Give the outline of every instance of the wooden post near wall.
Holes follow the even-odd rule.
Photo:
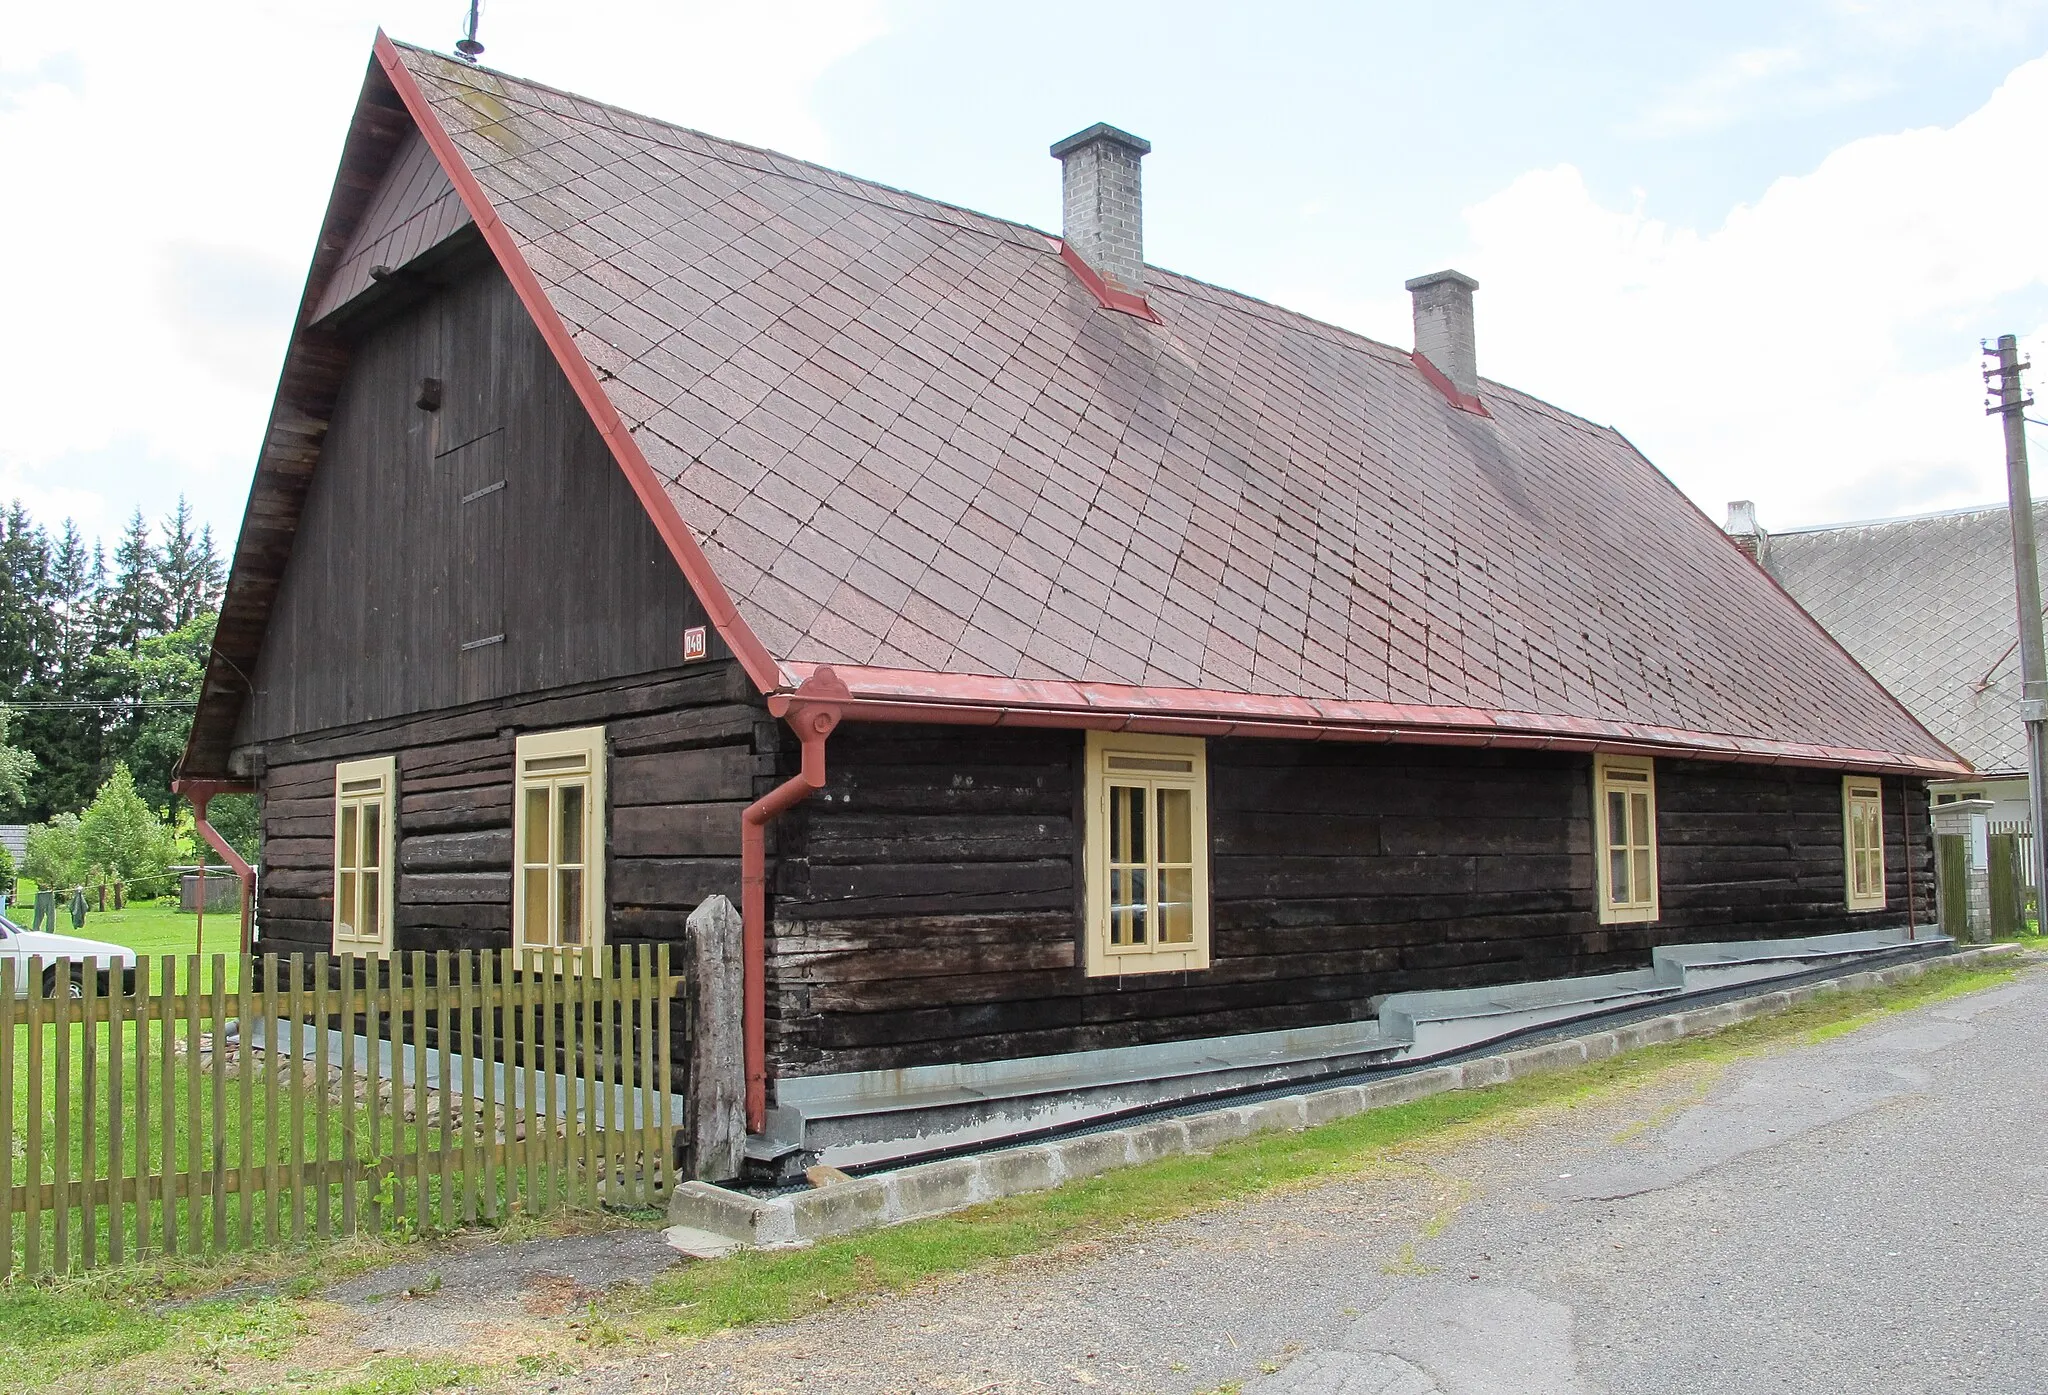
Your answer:
[[[744,1046],[742,1024],[743,967],[741,914],[724,895],[713,895],[702,902],[688,918],[687,991],[693,995],[689,1062],[685,1104],[692,1176],[700,1180],[722,1182],[737,1178],[743,1168],[746,1136]]]

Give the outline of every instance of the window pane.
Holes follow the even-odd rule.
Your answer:
[[[1116,945],[1141,945],[1149,942],[1149,907],[1147,902],[1146,875],[1142,868],[1120,868],[1111,871],[1111,944]]]
[[[1610,848],[1626,849],[1628,842],[1627,793],[1619,790],[1610,790],[1607,794],[1607,821],[1608,843]]]
[[[1185,789],[1162,789],[1157,792],[1160,851],[1159,859],[1162,864],[1187,864],[1192,862],[1191,829],[1192,792]]]
[[[357,855],[357,827],[358,807],[352,803],[342,805],[338,847],[338,868],[353,868],[360,865]]]
[[[381,802],[368,802],[362,808],[360,855],[359,865],[365,868],[380,867],[382,861],[381,816],[382,809]]]
[[[550,943],[549,928],[549,870],[544,866],[526,869],[524,873],[524,913],[523,938],[528,945],[545,945]]]
[[[357,872],[344,869],[337,874],[337,918],[340,935],[351,936],[355,935],[356,911],[356,888]]]
[[[560,927],[560,942],[565,945],[581,944],[583,940],[583,872],[579,867],[558,871],[558,923]]]
[[[1627,850],[1623,848],[1611,850],[1609,856],[1610,903],[1617,905],[1629,903],[1629,860]]]
[[[1647,792],[1635,792],[1630,795],[1630,816],[1629,839],[1632,846],[1638,848],[1648,848],[1650,841],[1650,825],[1649,798]]]
[[[549,789],[545,785],[529,787],[525,793],[525,828],[523,861],[530,864],[549,862]],[[544,897],[540,904],[545,905]]]
[[[1647,847],[1634,851],[1634,875],[1631,890],[1633,904],[1643,904],[1649,902],[1653,883],[1653,870],[1651,864],[1651,855]]]
[[[362,938],[375,940],[381,937],[380,877],[376,871],[361,872],[361,895]]]
[[[1159,941],[1163,944],[1192,944],[1194,937],[1194,892],[1193,873],[1191,869],[1163,870],[1160,875],[1161,896]]]
[[[585,788],[582,784],[564,784],[558,787],[558,833],[556,861],[566,864],[583,864]]]
[[[1142,788],[1125,788],[1118,792],[1127,802],[1127,816],[1129,824],[1130,850],[1128,860],[1135,863],[1146,861],[1149,857],[1146,820],[1146,791]]]

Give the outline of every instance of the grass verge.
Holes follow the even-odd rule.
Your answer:
[[[1675,1067],[1752,1055],[1776,1045],[1812,1044],[1886,1015],[2006,982],[2012,969],[1937,968],[1904,985],[1825,994],[1789,1011],[1705,1036],[1641,1049],[1606,1061],[1477,1090],[1456,1091],[1369,1112],[1303,1132],[1263,1135],[1225,1145],[1212,1153],[1182,1156],[1108,1173],[1051,1191],[1008,1198],[950,1215],[830,1240],[803,1251],[743,1252],[722,1261],[690,1266],[610,1304],[599,1336],[622,1340],[701,1335],[752,1323],[789,1320],[828,1305],[906,1289],[923,1280],[1064,1246],[1141,1224],[1162,1221],[1284,1189],[1395,1165],[1395,1150],[1438,1141],[1473,1126],[1506,1124],[1523,1112],[1576,1102],[1642,1083]]]
[[[577,1346],[649,1345],[794,1317],[1019,1257],[1065,1250],[1143,1225],[1326,1180],[1409,1168],[1404,1151],[1455,1144],[1468,1134],[1516,1126],[1536,1114],[1652,1083],[1673,1070],[1740,1059],[1777,1047],[1816,1044],[1893,1013],[1998,985],[2014,977],[2011,968],[1935,968],[1920,978],[1891,987],[1826,994],[1790,1011],[1706,1036],[1645,1048],[1611,1060],[1478,1090],[1446,1093],[1296,1133],[1261,1135],[1204,1154],[1172,1158],[945,1216],[828,1241],[806,1250],[746,1253],[677,1270],[648,1286],[615,1293],[575,1319]],[[412,1395],[519,1376],[541,1379],[573,1365],[558,1343],[523,1351],[512,1341],[434,1361],[369,1360],[337,1370],[330,1357],[350,1348],[316,1295],[349,1274],[420,1257],[419,1245],[358,1240],[321,1248],[187,1265],[118,1268],[68,1280],[0,1285],[0,1391],[169,1389],[239,1391],[272,1386],[282,1365],[329,1347],[329,1365],[286,1379],[295,1395]]]

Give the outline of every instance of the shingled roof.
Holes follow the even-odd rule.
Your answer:
[[[1774,532],[1764,544],[1763,563],[1785,588],[1933,732],[1985,774],[2025,774],[2026,759],[2017,640],[2017,604],[2008,508],[1997,505],[1914,517]],[[2048,533],[2048,504],[2035,504],[2036,531]]]
[[[723,635],[764,693],[785,693],[829,667],[847,716],[1641,749],[1942,774],[1961,765],[1618,434],[1494,382],[1480,385],[1487,415],[1458,409],[1408,353],[1201,281],[1148,267],[1143,288],[1158,322],[1106,309],[1045,233],[649,119],[379,37],[343,173],[393,161],[416,122]],[[290,359],[186,764],[188,775],[222,769],[310,458],[305,428],[338,383],[337,345],[312,326],[369,193],[354,175],[336,190],[293,348],[321,371],[295,397]]]

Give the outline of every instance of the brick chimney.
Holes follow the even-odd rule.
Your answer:
[[[1415,349],[1462,393],[1476,397],[1478,389],[1473,303],[1473,293],[1479,285],[1473,278],[1451,269],[1409,279],[1404,285],[1412,294]]]
[[[1758,524],[1754,502],[1745,500],[1728,502],[1728,519],[1725,530],[1738,547],[1761,566],[1764,565],[1769,535]]]
[[[1143,294],[1143,270],[1140,159],[1151,150],[1150,142],[1102,122],[1055,143],[1049,151],[1063,163],[1063,239],[1105,282],[1135,294]]]

